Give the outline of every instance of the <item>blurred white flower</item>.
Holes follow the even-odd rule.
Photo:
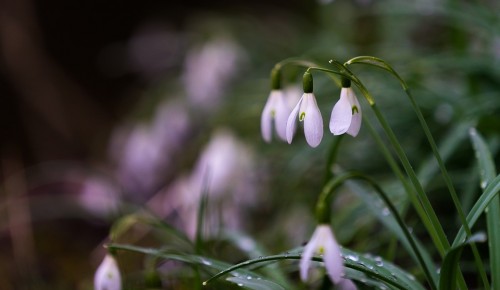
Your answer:
[[[79,196],[79,201],[82,206],[88,211],[98,216],[105,216],[111,213],[116,212],[120,203],[120,198],[119,194],[118,189],[103,179],[93,177],[85,179]]]
[[[302,281],[306,282],[308,278],[308,273],[312,259],[315,254],[322,256],[328,275],[334,284],[341,282],[342,276],[344,272],[344,267],[339,246],[329,225],[323,224],[319,224],[315,230],[310,240],[305,247],[300,263],[300,275]]]
[[[115,259],[109,254],[107,254],[97,269],[94,278],[94,290],[121,290],[122,288],[121,281],[121,277],[118,266]]]
[[[362,119],[361,107],[352,88],[350,87],[342,87],[341,92],[340,99],[335,105],[332,111],[331,116],[329,127],[331,132],[335,135],[340,135],[346,133],[354,137],[358,134],[361,125]]]
[[[285,100],[290,110],[295,106],[300,99],[303,93],[303,90],[301,86],[297,85],[289,85],[284,88],[284,92]]]
[[[349,279],[342,278],[336,285],[336,289],[343,290],[357,290],[357,286]]]
[[[287,122],[286,134],[289,145],[292,141],[295,129],[297,118],[298,117],[299,121],[304,122],[304,133],[308,144],[312,147],[317,147],[321,142],[323,135],[323,120],[314,95],[313,93],[304,93],[290,115]]]
[[[283,91],[279,90],[272,90],[264,108],[262,113],[261,120],[261,131],[263,138],[266,142],[270,142],[272,137],[272,130],[273,120],[278,137],[285,141],[286,139],[286,128],[288,116],[290,112],[287,104],[284,98]]]
[[[125,188],[127,192],[138,193],[144,193],[150,191],[156,182],[159,166],[164,163],[167,156],[150,128],[145,124],[137,124],[130,130],[118,160],[118,179]]]
[[[169,188],[164,206],[167,211],[175,210],[181,220],[182,225],[188,234],[193,237],[196,229],[197,211],[204,189],[207,189],[209,208],[206,209],[206,215],[204,221],[208,228],[218,229],[221,224],[230,228],[238,228],[242,223],[243,209],[255,204],[256,184],[254,172],[255,165],[254,161],[255,157],[252,151],[227,130],[219,130],[214,135],[209,143],[204,149],[193,170],[189,176],[181,178]]]
[[[207,111],[213,110],[219,106],[223,93],[229,82],[236,73],[238,69],[238,65],[243,55],[242,49],[229,39],[220,37],[209,42],[202,46],[189,51],[186,58],[184,69],[184,83],[187,93],[187,97],[192,105],[199,109]]]
[[[117,129],[113,134],[110,149],[110,153],[117,165],[117,173],[120,184],[124,187],[126,192],[139,194],[150,193],[156,189],[164,171],[168,169],[172,160],[185,143],[191,128],[191,123],[186,108],[177,102],[171,101],[160,104],[152,119],[151,123],[146,123],[136,124],[129,127],[122,127]]]

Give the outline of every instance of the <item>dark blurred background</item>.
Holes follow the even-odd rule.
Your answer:
[[[276,62],[289,57],[300,56],[326,65],[331,57],[343,61],[358,55],[376,55],[391,62],[411,86],[439,144],[447,136],[454,142],[448,158],[454,176],[467,209],[478,189],[471,148],[465,138],[469,127],[476,126],[488,139],[493,148],[498,148],[500,34],[497,3],[493,1],[420,1],[416,2],[356,0],[276,1],[61,1],[0,0],[0,178],[0,273],[0,289],[92,289],[92,276],[104,252],[102,248],[114,219],[144,207],[189,233],[193,228],[194,201],[184,199],[200,182],[204,164],[212,162],[220,165],[220,185],[214,184],[214,199],[219,211],[229,213],[224,219],[235,223],[227,226],[248,232],[274,252],[297,246],[306,240],[314,225],[311,210],[321,187],[326,155],[333,138],[326,130],[322,145],[315,150],[309,149],[300,134],[291,146],[278,141],[266,145],[260,138],[260,114],[269,93],[269,72]],[[380,71],[356,70],[379,102],[417,168],[423,168],[430,154],[411,108],[394,80]],[[344,195],[339,198],[338,217],[334,222],[340,243],[362,251],[375,251],[390,242],[388,234],[375,243],[370,236],[384,229],[364,213],[362,200]],[[337,162],[347,169],[361,170],[374,175],[384,183],[393,185],[393,178],[365,128],[359,137],[347,139]],[[317,98],[326,121],[339,91],[327,77],[318,75],[315,79]],[[457,222],[448,208],[442,180],[427,176],[428,191],[433,193],[431,201],[442,206],[442,217],[453,234]],[[288,69],[285,74],[285,83],[291,94],[300,94],[300,69]],[[428,242],[411,209],[407,220]],[[124,273],[136,273],[140,265],[125,265]],[[372,120],[366,101],[361,101],[368,120]],[[401,200],[401,186],[390,187]],[[398,262],[407,265],[407,255]]]

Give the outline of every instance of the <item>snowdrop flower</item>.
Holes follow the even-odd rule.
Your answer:
[[[225,89],[229,85],[230,81],[238,72],[240,63],[244,60],[245,56],[244,51],[238,44],[226,37],[221,36],[209,41],[202,46],[190,50],[187,55],[184,67],[184,74],[183,79],[187,94],[188,99],[194,107],[205,112],[210,112],[217,108],[221,104]]]
[[[116,261],[111,254],[107,254],[102,262],[99,267],[98,267],[94,277],[94,290],[122,290],[121,283],[121,276]]]
[[[325,266],[328,274],[333,283],[340,283],[344,272],[344,268],[339,246],[329,225],[325,224],[319,224],[317,227],[307,245],[305,246],[300,263],[300,275],[303,282],[307,281],[309,268],[314,254],[322,255]]]
[[[345,279],[341,279],[341,281],[336,285],[336,289],[345,290],[357,290],[357,286],[351,280],[347,279],[343,278]]]
[[[347,80],[343,85],[339,101],[335,105],[332,111],[329,127],[331,132],[335,135],[340,135],[346,133],[354,137],[357,136],[361,126],[362,118],[361,108],[359,103],[353,90],[350,85],[350,81]]]
[[[262,113],[261,120],[261,130],[262,136],[265,141],[269,143],[271,141],[272,133],[272,123],[274,119],[275,130],[277,134],[282,140],[286,140],[286,129],[288,116],[289,112],[289,108],[285,100],[283,91],[275,89],[272,90],[264,108]]]
[[[255,205],[257,201],[258,186],[256,171],[256,157],[255,152],[230,131],[226,129],[218,129],[213,135],[210,141],[203,150],[191,173],[173,182],[170,187],[166,189],[164,202],[151,205],[159,212],[169,213],[174,211],[179,223],[189,237],[195,237],[198,220],[198,212],[199,202],[206,187],[209,201],[204,218],[204,234],[211,235],[216,233],[222,225],[230,229],[240,229],[246,224],[245,210]]]
[[[290,145],[292,141],[295,130],[297,118],[298,117],[299,121],[304,122],[304,133],[308,144],[312,147],[317,147],[321,142],[323,135],[323,120],[314,95],[313,92],[313,81],[310,73],[306,72],[303,77],[304,93],[290,115],[287,122],[286,133],[287,140]]]

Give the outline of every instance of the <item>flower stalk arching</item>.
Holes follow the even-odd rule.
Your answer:
[[[425,213],[425,215],[420,214],[420,218],[423,220],[428,219],[424,223],[432,238],[442,258],[450,247],[450,245],[437,216],[414,171],[404,151],[391,128],[376,105],[373,98],[361,81],[349,71],[352,75],[351,81],[354,78],[354,82],[367,100],[372,100],[371,107],[375,114],[378,120],[388,137],[397,154],[417,193],[417,199],[411,198],[414,207],[418,208],[417,213]]]
[[[431,289],[437,289],[432,276],[416,243],[396,208],[392,203],[388,196],[376,182],[370,178],[358,172],[347,172],[329,181],[324,187],[318,199],[315,210],[315,214],[318,224],[330,223],[331,212],[330,203],[333,194],[345,181],[352,179],[358,179],[364,181],[370,185],[384,202],[392,215],[394,216],[404,235],[408,241],[426,277]]]
[[[472,233],[466,219],[466,217],[450,176],[445,166],[434,139],[420,109],[407,84],[395,70],[385,61],[379,58],[371,56],[358,56],[347,61],[344,65],[346,66],[352,64],[362,64],[374,66],[382,69],[388,72],[398,80],[409,100],[415,112],[437,162],[444,180],[449,192],[467,237],[471,237]],[[474,258],[484,285],[486,289],[490,288],[486,273],[478,250],[476,244],[472,243],[470,244]]]

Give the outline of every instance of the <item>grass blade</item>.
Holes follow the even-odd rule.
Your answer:
[[[467,221],[470,228],[472,228],[477,221],[480,216],[485,210],[490,203],[497,195],[500,190],[500,175],[498,175],[489,183],[467,216]],[[454,240],[453,245],[454,247],[465,241],[466,235],[463,227],[461,227]]]
[[[460,257],[465,246],[467,246],[473,243],[482,242],[486,241],[486,235],[483,233],[479,233],[470,237],[468,240],[463,243],[451,248],[446,255],[441,268],[440,277],[439,290],[452,290],[456,289],[456,285],[457,279],[459,273],[459,269],[458,265]]]
[[[490,273],[500,273],[500,197],[497,195],[491,202],[487,209],[486,217],[488,234],[488,243],[490,255]],[[496,175],[496,171],[492,156],[488,147],[481,135],[473,128],[471,128],[470,135],[478,162],[480,174],[480,180],[481,188],[484,190],[487,185],[493,180]],[[500,278],[496,275],[491,275],[491,279],[492,289],[500,289]]]

